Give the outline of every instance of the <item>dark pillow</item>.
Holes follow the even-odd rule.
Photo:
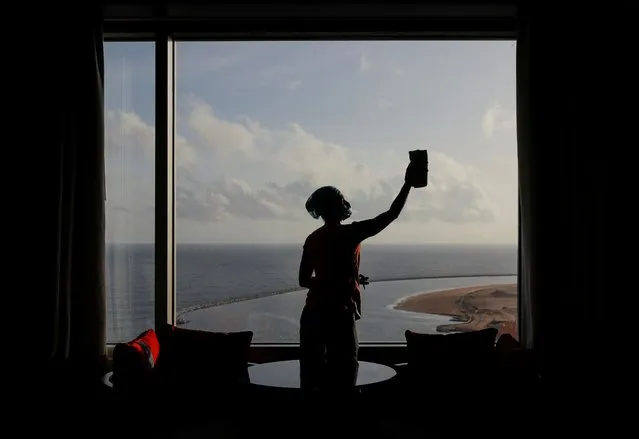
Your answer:
[[[423,334],[407,330],[405,334],[407,343],[408,361],[408,368],[410,372],[421,374],[431,372],[439,374],[458,374],[461,369],[464,374],[478,372],[483,368],[492,366],[496,337],[499,331],[495,328],[488,328],[482,330],[462,333],[442,334]]]
[[[504,333],[497,339],[496,344],[496,348],[500,351],[505,352],[518,349],[522,347],[518,340],[517,340],[510,334]]]
[[[500,374],[504,379],[511,380],[515,379],[520,380],[535,380],[539,378],[538,367],[535,357],[532,350],[524,348],[515,338],[508,334],[503,334],[498,339],[496,345],[496,363]]]
[[[240,381],[248,381],[248,355],[254,332],[248,331],[226,333],[195,330],[173,327],[162,337],[163,351],[160,360],[162,371],[180,380],[182,384],[192,383],[198,385],[209,383],[221,384]]]
[[[412,331],[409,330],[405,331],[405,335],[408,347],[417,347],[427,349],[434,349],[440,351],[456,351],[460,349],[469,350],[489,350],[494,348],[498,331],[496,328],[488,328],[477,331],[446,334],[425,334]]]

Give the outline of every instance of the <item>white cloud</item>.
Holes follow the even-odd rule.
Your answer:
[[[481,124],[483,133],[486,138],[492,138],[496,133],[504,131],[512,131],[516,124],[516,118],[514,113],[503,109],[499,103],[496,103],[487,109],[482,118]]]
[[[110,157],[116,157],[120,160],[125,160],[137,152],[142,153],[152,162],[155,152],[155,129],[144,121],[136,113],[118,110],[107,110],[105,117],[107,164]],[[196,150],[184,137],[177,135],[176,140],[176,164],[180,166],[188,166],[196,161]],[[116,163],[112,163],[111,168],[117,167]]]
[[[360,58],[359,65],[359,71],[363,73],[371,69],[371,65],[369,61],[366,56],[363,53]]]
[[[272,129],[248,118],[238,121],[229,121],[218,117],[211,106],[200,100],[191,98],[186,112],[179,117],[190,130],[188,138],[178,136],[176,146],[176,204],[178,224],[183,223],[189,233],[211,234],[210,230],[223,224],[254,222],[259,229],[270,223],[279,227],[278,236],[290,236],[303,227],[308,228],[309,217],[303,207],[306,199],[315,188],[328,184],[338,186],[352,202],[354,214],[352,219],[362,219],[376,215],[387,209],[401,186],[406,159],[405,155],[387,151],[379,153],[351,148],[321,139],[294,123],[282,129]],[[154,179],[153,175],[154,129],[135,114],[110,110],[106,118],[107,146],[107,181],[110,236],[152,236]],[[461,163],[440,151],[429,150],[430,171],[428,188],[413,191],[400,222],[407,224],[433,223],[452,236],[465,237],[471,231],[477,235],[500,214],[497,204],[479,183],[489,181],[485,173]],[[407,229],[405,236],[412,236],[412,232]]]
[[[106,230],[107,241],[123,241],[127,242],[152,241],[154,232],[153,221],[155,189],[154,169],[155,161],[155,129],[134,113],[118,110],[108,110],[105,116],[105,149],[107,225]],[[180,169],[189,169],[197,160],[197,149],[179,134],[176,139],[175,164]]]
[[[251,154],[253,148],[254,136],[244,125],[240,123],[223,120],[215,116],[211,107],[200,102],[194,98],[190,98],[190,112],[187,120],[189,126],[200,138],[199,140],[218,155],[227,156],[237,153],[246,154]]]

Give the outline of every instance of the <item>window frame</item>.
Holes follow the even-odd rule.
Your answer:
[[[400,9],[388,4],[374,10],[362,21],[362,8],[357,8],[332,16],[324,12],[317,19],[318,10],[306,9],[307,16],[295,21],[281,17],[291,16],[290,5],[269,5],[270,12],[261,11],[258,5],[250,5],[260,10],[247,18],[240,20],[248,12],[235,9],[233,13],[226,12],[222,18],[203,18],[208,14],[181,12],[185,17],[167,17],[171,12],[163,11],[164,17],[143,15],[139,10],[106,12],[103,27],[105,42],[155,41],[155,274],[154,313],[156,330],[166,324],[175,326],[177,317],[176,302],[175,184],[175,46],[177,41],[243,41],[288,40],[302,41],[327,40],[517,40],[518,28],[516,6],[506,2],[501,5],[474,4],[473,14],[448,9],[438,15],[432,8],[410,16],[394,13]],[[406,342],[361,342],[360,355],[368,358],[387,357],[395,363],[403,361],[396,348],[404,347]],[[274,356],[284,358],[294,354],[300,343],[253,343],[254,363]],[[272,12],[274,6],[286,6],[288,13]],[[521,299],[518,293],[518,315],[521,315]],[[520,276],[517,272],[517,283],[520,288]],[[518,244],[518,260],[522,249]],[[127,14],[139,16],[126,18]],[[375,5],[360,5],[368,8]],[[416,7],[420,5],[402,5]]]
[[[176,303],[175,217],[175,91],[175,42],[171,36],[164,32],[158,32],[155,41],[155,187],[155,283],[155,299],[154,303],[155,315],[154,324],[157,329],[163,324],[175,325],[177,316]]]

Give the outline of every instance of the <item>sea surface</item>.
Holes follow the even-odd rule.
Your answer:
[[[298,343],[299,319],[306,293],[297,286],[298,269],[301,250],[301,245],[177,245],[176,251],[176,294],[179,325],[190,328],[217,331],[253,330],[255,343]],[[409,329],[425,332],[435,332],[437,326],[450,321],[449,317],[400,311],[392,307],[398,300],[416,293],[483,284],[516,282],[517,266],[517,246],[407,245],[363,245],[360,272],[371,278],[372,283],[363,290],[363,317],[358,323],[360,342],[404,342],[404,330]],[[154,248],[152,244],[110,244],[107,248],[107,286],[108,295],[107,336],[110,343],[128,340],[154,325]]]

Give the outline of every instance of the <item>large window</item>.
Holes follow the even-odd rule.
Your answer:
[[[108,342],[128,340],[156,323],[154,316],[166,314],[168,321],[184,327],[214,331],[253,330],[256,343],[298,343],[299,319],[307,295],[297,280],[303,241],[320,223],[305,212],[304,203],[313,190],[323,185],[336,185],[352,204],[354,221],[369,218],[387,209],[399,190],[410,149],[428,149],[430,162],[429,187],[413,190],[401,218],[362,246],[361,272],[372,280],[363,290],[363,318],[357,323],[361,342],[403,342],[405,329],[426,332],[468,331],[493,326],[516,335],[517,295],[517,180],[515,120],[515,43],[511,41],[337,41],[329,42],[179,42],[169,46],[166,67],[175,63],[175,80],[166,86],[167,108],[156,108],[156,78],[167,79],[155,66],[156,45],[151,42],[105,42],[106,75],[105,88],[106,122]],[[175,254],[167,247],[177,266],[156,262],[155,227],[174,229],[165,208],[175,213]],[[166,177],[155,179],[156,153],[156,131],[168,141],[170,159]],[[156,185],[168,183],[175,191],[175,205],[155,206]],[[156,127],[156,111],[168,111],[167,126]],[[164,286],[175,297],[176,313],[171,312],[173,301],[164,299]]]
[[[155,161],[154,99],[155,93],[155,45],[150,42],[105,42],[105,151],[107,195],[106,199],[107,301],[107,341],[113,343],[131,339],[146,329],[154,326],[154,287]]]
[[[366,219],[386,210],[399,190],[410,149],[429,149],[430,183],[426,189],[414,189],[400,218],[382,233],[362,244],[361,272],[373,281],[363,291],[363,318],[357,323],[361,342],[403,342],[405,329],[427,332],[467,331],[493,326],[515,334],[517,309],[517,178],[515,122],[515,43],[511,41],[398,41],[334,42],[177,42],[175,48],[176,136],[175,140],[176,278],[177,325],[213,331],[253,330],[255,342],[299,342],[299,318],[307,293],[296,284],[304,238],[322,223],[311,218],[303,207],[312,190],[331,184],[342,190],[353,206],[352,220]],[[152,96],[139,97],[141,106],[117,107],[116,113],[130,124],[120,130],[122,150],[138,148],[140,163],[131,159],[122,162],[131,170],[152,165],[153,154],[141,154],[143,142],[153,138],[149,121]],[[126,292],[114,290],[124,298],[127,323],[141,321],[152,296],[143,253],[128,252],[117,261],[123,268],[144,267],[126,278]],[[129,235],[123,241],[148,242],[147,228],[135,229],[133,224],[152,225],[150,198],[139,201],[144,184],[152,181],[152,174],[139,173],[134,185],[122,186],[137,215],[122,220]],[[136,56],[128,70],[140,82],[150,68]],[[127,55],[106,60],[121,66]],[[142,81],[136,91],[141,95],[149,84]]]

